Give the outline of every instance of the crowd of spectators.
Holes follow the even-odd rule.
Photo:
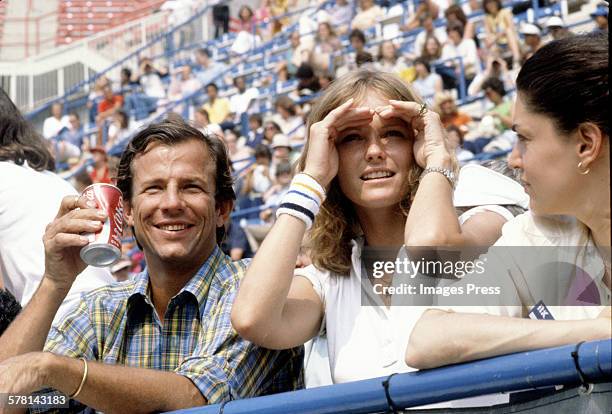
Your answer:
[[[407,82],[438,113],[457,146],[456,151],[461,164],[512,148],[515,139],[511,130],[511,102],[515,87],[514,80],[521,64],[548,41],[572,35],[563,19],[555,14],[531,23],[498,0],[471,1],[461,5],[425,0],[406,12],[398,32],[384,30],[385,21],[394,9],[388,2],[362,1],[333,1],[314,15],[292,14],[298,8],[297,1],[264,1],[255,10],[245,4],[231,14],[231,5],[221,4],[213,10],[218,41],[228,32],[236,34],[228,56],[223,57],[213,46],[194,48],[190,59],[176,64],[156,62],[145,56],[140,59],[137,68],[124,67],[116,81],[104,76],[97,78],[87,103],[87,122],[82,123],[78,111],[65,112],[60,103],[54,104],[43,126],[43,135],[48,141],[61,169],[74,170],[87,166],[87,172],[75,175],[73,181],[80,188],[94,182],[111,182],[121,149],[144,121],[168,109],[187,117],[196,128],[218,134],[226,142],[237,180],[237,211],[260,207],[265,213],[242,213],[232,222],[226,248],[235,259],[252,254],[259,244],[247,229],[270,219],[272,189],[282,188],[287,178],[285,161],[294,162],[299,155],[306,135],[305,122],[311,103],[336,77],[362,66],[394,73]],[[263,42],[284,36],[286,40],[279,53],[282,58],[266,70],[244,74],[234,71],[240,54]],[[607,30],[607,7],[597,7],[591,16],[597,30]],[[458,104],[477,99],[477,105],[463,110]],[[97,134],[84,134],[84,124],[97,127]],[[133,270],[141,264],[133,260]]]

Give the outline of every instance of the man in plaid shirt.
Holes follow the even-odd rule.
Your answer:
[[[84,199],[71,196],[63,200],[57,217],[48,227],[44,236],[46,260],[45,275],[33,299],[0,339],[0,393],[29,394],[47,386],[71,397],[72,411],[97,409],[104,412],[165,411],[296,389],[302,386],[302,350],[276,351],[262,349],[240,338],[230,324],[230,312],[239,279],[246,266],[246,262],[232,262],[218,247],[235,198],[227,154],[223,143],[214,137],[208,137],[181,121],[166,121],[150,126],[137,134],[123,154],[119,167],[117,184],[124,194],[125,216],[144,252],[147,268],[133,280],[104,287],[84,295],[80,304],[57,326],[49,330],[55,313],[76,277],[84,268],[78,252],[87,242],[80,234],[98,230],[106,218]]]

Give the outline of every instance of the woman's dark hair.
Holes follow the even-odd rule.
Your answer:
[[[503,7],[502,5],[502,1],[500,0],[483,0],[482,6],[485,13],[485,14],[489,14],[489,13],[486,7],[487,4],[492,2],[496,4],[498,8],[498,11],[501,11]]]
[[[467,18],[463,10],[459,5],[454,4],[450,6],[445,10],[444,14],[447,20],[450,20],[448,19],[450,15],[455,15],[460,22],[465,26],[467,23]]]
[[[553,41],[544,46],[525,62],[518,75],[516,83],[518,92],[522,100],[531,111],[550,117],[560,131],[566,134],[576,130],[582,122],[594,122],[609,138],[608,110],[609,106],[608,67],[608,32],[577,35]]]
[[[481,87],[482,90],[486,91],[487,89],[491,89],[498,94],[503,97],[506,95],[506,91],[503,83],[499,78],[493,77],[488,77],[483,83]]]
[[[426,68],[428,73],[431,73],[431,66],[430,61],[423,57],[419,57],[414,60],[414,65],[421,64]]]
[[[352,38],[356,38],[365,44],[366,42],[366,38],[364,32],[359,29],[354,29],[350,32],[349,37],[349,42]]]
[[[12,161],[18,165],[23,165],[26,161],[28,166],[38,171],[42,171],[46,170],[53,171],[55,168],[55,161],[43,138],[35,131],[29,122],[25,120],[19,110],[4,91],[0,87],[0,161]]]
[[[228,201],[234,201],[236,197],[233,188],[233,179],[231,174],[229,158],[225,146],[222,141],[213,135],[205,134],[181,120],[167,120],[152,124],[142,130],[132,139],[123,153],[118,168],[117,187],[121,190],[125,200],[131,201],[133,178],[132,164],[137,155],[145,153],[150,144],[157,143],[168,146],[173,146],[191,140],[202,141],[208,149],[211,157],[216,166],[215,175],[215,203],[220,203]],[[221,226],[216,229],[217,242],[220,246],[225,234],[225,228]]]
[[[270,159],[272,158],[272,154],[268,146],[264,145],[265,144],[260,144],[255,147],[254,154],[255,159],[259,158],[263,158],[264,157]]]
[[[246,10],[249,12],[249,16],[248,19],[252,19],[254,15],[254,13],[252,9],[247,5],[243,5],[239,10],[238,16],[241,20],[242,18],[242,13],[245,9]]]

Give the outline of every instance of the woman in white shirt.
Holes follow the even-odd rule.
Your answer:
[[[444,131],[437,114],[426,110],[417,96],[397,76],[383,72],[360,70],[345,75],[333,83],[311,111],[308,124],[309,137],[300,162],[300,168],[278,210],[276,223],[260,247],[242,283],[232,311],[232,324],[242,336],[262,346],[273,349],[282,349],[301,345],[322,332],[327,334],[331,374],[334,382],[343,382],[410,370],[403,358],[410,330],[419,315],[412,307],[391,306],[390,296],[376,293],[372,283],[379,283],[363,272],[367,263],[361,257],[363,248],[389,248],[396,252],[402,244],[423,246],[453,244],[447,234],[460,231],[452,200],[456,162],[447,145]],[[313,265],[293,271],[303,237],[310,226]],[[376,306],[362,306],[361,295],[364,291]],[[394,275],[385,275],[384,284]]]
[[[513,112],[513,129],[518,135],[518,141],[509,157],[509,165],[520,172],[520,179],[530,198],[530,211],[517,217],[506,224],[496,246],[551,246],[559,250],[563,246],[572,246],[570,265],[587,270],[598,297],[590,304],[607,306],[563,306],[567,303],[546,303],[554,320],[538,320],[522,319],[521,307],[528,309],[542,301],[537,296],[530,298],[532,292],[530,283],[521,288],[514,275],[522,275],[525,281],[536,284],[545,275],[529,270],[534,265],[517,256],[506,273],[511,272],[520,306],[501,306],[508,303],[498,303],[494,315],[459,313],[436,310],[427,310],[412,332],[406,356],[407,364],[421,368],[427,368],[510,353],[611,337],[610,290],[610,175],[608,61],[608,34],[585,34],[553,41],[536,52],[523,66],[516,81],[518,93]],[[545,285],[543,289],[555,291],[558,286]],[[578,271],[569,275],[576,280]],[[561,299],[569,298],[563,290]],[[506,256],[513,250],[505,249]],[[572,284],[566,293],[571,293]]]

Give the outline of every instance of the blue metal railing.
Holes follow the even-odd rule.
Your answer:
[[[416,372],[395,375],[388,378],[383,377],[248,399],[231,401],[223,406],[214,405],[177,411],[183,414],[206,414],[211,413],[238,414],[261,413],[271,414],[332,413],[357,413],[390,412],[383,382],[388,380],[388,393],[395,406],[406,408],[482,395],[560,385],[581,385],[581,374],[589,383],[609,382],[612,377],[612,339],[584,343],[579,347],[571,345],[507,355],[472,362]],[[571,356],[576,351],[576,357]]]

